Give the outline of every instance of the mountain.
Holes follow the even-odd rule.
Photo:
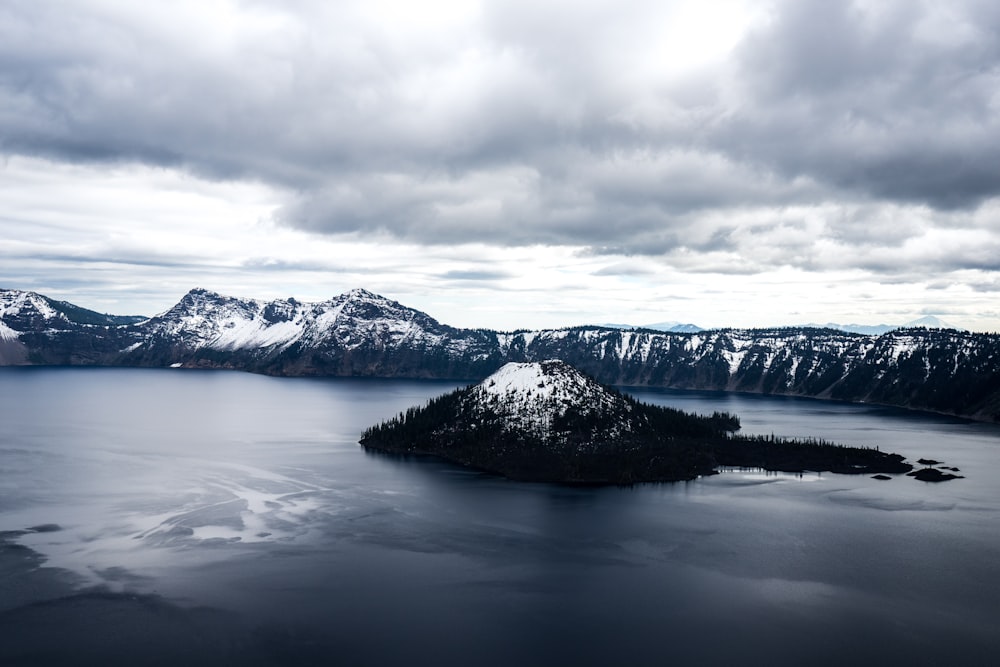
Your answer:
[[[145,365],[179,365],[187,367],[231,367],[284,375],[362,375],[420,377],[447,377],[466,373],[476,364],[465,361],[477,354],[476,343],[480,336],[445,326],[425,314],[359,288],[321,303],[303,303],[294,299],[267,301],[232,298],[198,288],[188,293],[175,307],[145,322],[135,342],[130,345],[123,358]],[[461,368],[451,366],[455,360],[462,360]]]
[[[644,325],[639,328],[668,332],[689,333],[696,333],[704,330],[704,329],[692,323],[670,322],[663,322]]]
[[[947,329],[897,329],[875,336],[821,328],[726,329],[692,333],[622,330],[591,326],[535,331],[502,332],[454,328],[440,323],[426,314],[360,288],[315,304],[289,299],[266,301],[230,297],[194,288],[172,308],[149,319],[125,324],[95,325],[55,302],[30,292],[0,291],[0,364],[116,365],[153,367],[228,368],[277,375],[350,376],[482,379],[506,363],[561,359],[607,384],[735,391],[813,397],[907,407],[1000,422],[1000,336]]]
[[[891,405],[941,412],[995,421],[1000,420],[1000,336],[945,330],[911,329],[895,330],[877,337],[836,331],[798,328],[708,331],[696,335],[580,329],[535,332],[525,348],[526,359],[561,358],[606,383],[617,385],[659,386],[805,396]]]
[[[903,327],[911,328],[914,327],[920,327],[944,329],[949,329],[962,330],[949,323],[948,323],[933,315],[928,315],[908,322]]]
[[[854,473],[907,472],[913,468],[899,457],[872,449],[844,448],[824,443],[729,435],[740,427],[736,416],[718,413],[708,417],[641,403],[592,379],[559,359],[530,363],[508,363],[477,385],[451,392],[364,431],[360,443],[368,449],[403,455],[432,455],[520,480],[572,483],[605,484],[682,480],[713,473],[716,465],[751,466],[774,470],[835,470]]]
[[[401,377],[482,377],[501,364],[495,338],[480,332],[444,326],[425,314],[359,288],[321,303],[303,303],[294,299],[266,301],[230,297],[196,287],[183,297],[174,307],[151,318],[128,325],[100,327],[77,325],[67,321],[3,319],[24,349],[17,355],[10,353],[4,363],[77,364],[236,369],[279,375],[323,375]]]
[[[847,324],[842,324],[830,322],[823,324],[811,323],[801,326],[804,328],[831,329],[852,333],[878,336],[900,327],[883,324],[875,325]]]
[[[667,332],[694,333],[705,330],[694,324],[670,321],[637,326],[625,324],[609,323],[600,324],[594,326],[616,329],[630,330],[635,329],[642,329]]]
[[[70,328],[75,325],[114,326],[132,324],[145,320],[144,316],[119,316],[98,313],[64,301],[58,301],[34,292],[14,290],[0,290],[0,320],[9,327],[19,331],[29,330],[64,329]]]
[[[818,328],[828,328],[855,333],[870,335],[880,335],[896,329],[924,327],[926,328],[963,330],[932,315],[928,315],[908,322],[902,325],[893,326],[885,324],[873,325],[848,324],[844,325],[835,323],[817,324],[808,324],[802,326]]]
[[[100,338],[110,329],[140,322],[146,319],[140,316],[119,316],[102,314],[62,301],[55,300],[34,292],[14,290],[0,290],[0,365],[44,362],[45,352],[35,352],[48,350],[53,340],[60,339],[62,345],[74,348],[67,356],[68,363],[87,361],[86,352],[94,339]]]

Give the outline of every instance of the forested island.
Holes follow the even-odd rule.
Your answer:
[[[402,455],[431,455],[517,480],[588,484],[617,484],[688,480],[715,473],[719,467],[739,467],[791,472],[826,471],[851,474],[906,473],[914,468],[900,455],[882,452],[875,448],[846,447],[814,439],[803,440],[737,434],[741,424],[735,415],[719,412],[704,416],[642,402],[597,382],[560,360],[507,364],[481,383],[445,394],[364,431],[359,444],[368,449]]]

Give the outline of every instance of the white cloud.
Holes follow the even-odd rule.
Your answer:
[[[989,3],[827,2],[808,0],[681,2],[369,2],[190,0],[152,6],[97,0],[59,5],[13,0],[0,6],[0,149],[8,160],[0,187],[0,277],[8,286],[38,288],[109,311],[161,308],[195,284],[240,294],[321,298],[358,284],[397,296],[459,325],[527,326],[583,321],[682,319],[705,325],[782,323],[820,307],[848,318],[860,293],[871,307],[906,315],[939,304],[964,310],[949,318],[960,324],[997,328],[983,303],[996,279],[1000,236],[1000,84],[1000,51],[994,38],[1000,15]],[[631,317],[655,302],[689,310]]]

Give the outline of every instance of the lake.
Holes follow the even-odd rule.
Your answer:
[[[0,664],[481,665],[737,665],[993,665],[1000,645],[1000,427],[893,409],[800,399],[630,388],[640,400],[701,412],[728,410],[741,416],[744,432],[821,438],[940,460],[967,477],[935,485],[899,475],[888,482],[857,476],[730,471],[690,482],[605,488],[516,483],[430,459],[399,459],[365,453],[356,443],[364,427],[459,385],[433,381],[273,378],[235,372],[137,369],[5,368],[0,370]]]

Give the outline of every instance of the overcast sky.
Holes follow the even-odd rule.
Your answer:
[[[103,312],[151,314],[165,310],[195,285],[238,296],[322,300],[358,286],[382,293],[450,324],[508,329],[600,322],[650,323],[672,319],[710,326],[760,326],[814,322],[900,323],[931,313],[972,330],[1000,330],[1000,8],[996,0],[900,1],[750,0],[471,1],[179,0],[170,2],[4,0],[0,5],[0,287],[33,290]]]

